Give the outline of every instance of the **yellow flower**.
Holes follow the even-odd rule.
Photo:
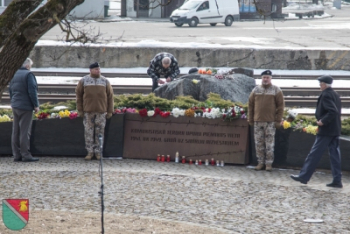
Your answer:
[[[68,117],[69,117],[70,113],[68,110],[64,110],[66,111],[61,111],[58,113],[61,118]]]
[[[283,128],[286,129],[290,128],[291,126],[290,122],[286,121],[283,121]]]
[[[195,84],[198,84],[199,80],[195,79],[194,79],[191,81]]]
[[[0,114],[0,122],[7,122],[11,121],[11,120],[8,115],[4,114],[2,117]]]
[[[304,128],[306,133],[307,133],[311,134],[316,135],[318,131],[318,126],[316,126],[308,125],[308,126]]]

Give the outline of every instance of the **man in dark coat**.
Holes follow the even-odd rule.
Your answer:
[[[332,172],[333,182],[326,185],[329,187],[341,188],[343,187],[341,179],[342,176],[341,171],[341,158],[339,144],[339,138],[341,131],[341,101],[339,95],[333,90],[331,86],[333,79],[331,76],[322,76],[318,78],[322,92],[318,99],[315,115],[317,120],[318,130],[314,144],[304,163],[299,175],[291,175],[291,178],[304,184],[307,184],[315,170],[317,165],[321,158],[324,151],[328,148],[329,152]]]
[[[171,54],[166,52],[161,52],[163,53],[159,53],[150,61],[150,65],[147,71],[147,73],[152,79],[152,92],[158,87],[158,83],[160,84],[164,84],[165,82],[159,78],[161,77],[159,76],[163,76],[166,78],[166,82],[170,82],[174,80],[174,78],[180,74],[180,72],[176,58]]]
[[[14,161],[17,162],[21,161],[26,162],[34,162],[40,160],[36,158],[33,158],[29,150],[30,146],[30,140],[32,120],[33,110],[36,114],[39,110],[39,104],[37,92],[37,83],[36,78],[30,70],[33,63],[31,59],[27,58],[24,62],[22,66],[15,74],[9,85],[9,90],[13,115],[12,142],[12,152],[14,156]]]

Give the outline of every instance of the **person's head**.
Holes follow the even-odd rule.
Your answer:
[[[29,70],[30,70],[33,64],[33,62],[30,58],[26,58],[26,59],[22,65],[22,67],[24,67],[28,69]]]
[[[191,68],[188,73],[189,74],[197,74],[198,73],[198,69],[196,68]]]
[[[318,80],[320,83],[320,88],[322,91],[328,88],[329,87],[331,87],[333,82],[333,78],[331,76],[325,75],[320,77],[319,76]]]
[[[100,66],[98,62],[97,62],[90,64],[89,69],[90,67],[90,73],[91,77],[97,78],[100,77],[101,72],[100,71]]]
[[[269,85],[271,84],[272,76],[272,72],[269,70],[265,70],[265,71],[261,73],[262,85]]]
[[[162,65],[164,69],[165,67],[165,69],[169,67],[171,63],[171,59],[168,57],[164,57],[162,60]]]

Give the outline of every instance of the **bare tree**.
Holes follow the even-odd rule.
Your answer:
[[[66,17],[70,11],[80,4],[84,2],[84,0],[50,0],[43,6],[34,12],[33,12],[40,4],[44,0],[14,0],[6,9],[4,13],[0,15],[0,97],[0,101],[3,92],[15,73],[21,66],[23,62],[28,56],[39,39],[49,30],[53,27],[58,24],[58,22]]]

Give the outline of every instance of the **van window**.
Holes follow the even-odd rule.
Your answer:
[[[184,3],[179,9],[180,10],[189,10],[194,9],[198,7],[200,5],[201,1],[188,1]]]
[[[202,3],[197,10],[198,11],[208,10],[209,8],[209,1],[206,1]]]

